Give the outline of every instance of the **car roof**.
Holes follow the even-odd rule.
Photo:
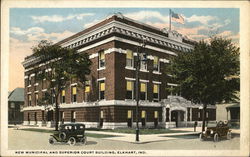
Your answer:
[[[86,126],[84,124],[78,123],[66,123],[68,124],[64,124],[60,125],[63,127],[64,126]]]

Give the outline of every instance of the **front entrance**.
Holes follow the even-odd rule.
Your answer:
[[[180,122],[184,121],[184,111],[179,110],[175,110],[171,112],[171,121],[175,122],[176,123],[176,127],[180,126],[179,125],[179,121]]]

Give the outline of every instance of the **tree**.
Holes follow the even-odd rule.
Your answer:
[[[58,130],[59,114],[59,100],[61,96],[62,91],[65,87],[69,86],[72,80],[76,82],[78,86],[83,86],[86,79],[86,75],[90,74],[90,70],[89,68],[91,64],[89,57],[86,53],[79,53],[74,49],[64,48],[58,45],[52,43],[46,40],[42,40],[37,46],[32,48],[33,55],[39,59],[40,63],[44,64],[43,68],[36,68],[37,78],[35,78],[39,81],[46,81],[47,85],[45,88],[47,89],[44,96],[39,100],[39,105],[46,105],[51,104],[55,109],[55,130]],[[46,69],[50,69],[50,71],[46,71]]]
[[[205,126],[205,116],[206,108],[208,104],[215,105],[216,103],[233,101],[237,99],[236,94],[239,89],[239,48],[232,43],[230,39],[224,39],[221,37],[212,37],[209,42],[201,41],[196,44],[194,48],[191,52],[183,53],[178,54],[178,57],[173,58],[171,61],[172,64],[166,69],[173,75],[171,79],[174,79],[179,85],[179,89],[183,97],[194,102],[203,104],[203,122],[202,129],[204,132]]]

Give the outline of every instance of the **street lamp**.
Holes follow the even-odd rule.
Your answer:
[[[136,142],[139,142],[139,99],[140,101],[139,94],[139,73],[140,67],[140,63],[143,59],[144,61],[148,58],[146,58],[144,53],[143,55],[142,52],[144,49],[146,45],[146,43],[144,39],[141,41],[143,41],[137,48],[136,66]],[[142,55],[144,56],[141,56]]]

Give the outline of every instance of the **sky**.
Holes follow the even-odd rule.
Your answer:
[[[232,39],[235,44],[239,46],[239,9],[235,8],[11,8],[9,16],[10,21],[9,25],[10,37],[9,70],[9,91],[10,91],[18,87],[24,87],[24,69],[21,62],[23,62],[25,57],[32,54],[32,47],[37,45],[40,40],[50,40],[55,43],[66,38],[95,24],[116,13],[121,13],[125,16],[161,29],[169,27],[169,9],[183,17],[185,22],[183,25],[172,21],[171,29],[175,30],[191,39],[198,41],[201,40],[206,40],[212,35],[217,35]]]

